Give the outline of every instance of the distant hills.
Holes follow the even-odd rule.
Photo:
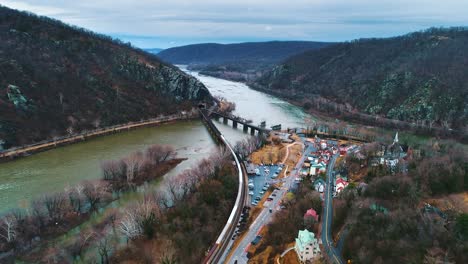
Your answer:
[[[327,108],[320,106],[328,103],[328,108],[340,109],[349,113],[357,111],[371,115],[406,121],[427,126],[438,125],[453,128],[461,128],[466,127],[468,115],[468,30],[464,28],[451,28],[447,29],[431,29],[398,37],[382,39],[365,39],[331,45],[318,50],[308,51],[291,57],[252,83],[256,88],[301,102],[308,108]]]
[[[211,100],[211,96],[202,83],[172,66],[161,62],[157,57],[106,36],[99,35],[83,29],[69,26],[55,20],[9,9],[0,5],[0,149],[90,129],[174,113],[189,108],[201,100]]]
[[[153,54],[157,54],[164,50],[165,49],[157,48],[152,48],[150,49],[145,49],[145,51],[146,51]]]
[[[175,64],[211,64],[244,63],[272,64],[277,63],[290,56],[301,53],[307,50],[320,48],[328,45],[328,43],[318,42],[296,41],[274,41],[270,42],[259,42],[232,44],[219,44],[211,43],[190,45],[166,49],[157,55],[163,60]]]
[[[283,60],[293,55],[301,53],[307,50],[319,49],[328,45],[330,43],[318,42],[296,41],[273,41],[271,42],[239,43],[240,44],[216,44],[212,43],[204,44],[198,44],[172,48],[162,51],[157,55],[163,60],[175,64],[182,64],[189,65],[189,69],[200,71],[203,74],[238,81],[249,81],[259,77],[266,70],[279,63]]]

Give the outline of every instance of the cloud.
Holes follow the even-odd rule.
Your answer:
[[[184,0],[141,0],[137,1],[125,0],[86,0],[74,1],[52,0],[0,0],[0,4],[49,16],[102,33],[120,37],[142,47],[164,47],[200,42],[237,42],[259,40],[286,40],[290,39],[336,41],[348,40],[361,37],[384,37],[397,35],[434,26],[462,26],[468,24],[468,18],[465,14],[468,9],[468,1],[454,0],[391,0],[291,0],[287,1],[277,0],[200,0],[196,1]]]
[[[22,10],[31,12],[36,13],[47,16],[52,16],[61,14],[66,12],[65,10],[59,7],[50,6],[44,5],[38,5],[25,2],[6,0],[0,0],[0,4],[7,6],[14,9]]]

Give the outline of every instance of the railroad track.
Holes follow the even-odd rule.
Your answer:
[[[248,190],[247,182],[248,182],[246,169],[243,163],[241,163],[238,156],[228,142],[220,132],[219,137],[224,145],[229,149],[234,158],[237,168],[239,181],[238,192],[234,206],[232,211],[225,226],[217,239],[215,244],[209,251],[203,262],[204,263],[220,263],[224,262],[223,258],[236,228],[237,223],[239,222],[242,211],[248,196],[247,188]],[[211,119],[206,121],[211,122]]]

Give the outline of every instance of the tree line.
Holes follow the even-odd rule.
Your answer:
[[[94,214],[116,199],[122,191],[134,190],[138,186],[145,182],[150,181],[165,174],[184,159],[176,159],[176,153],[173,147],[169,146],[154,145],[149,147],[143,152],[136,152],[117,161],[106,161],[102,163],[102,180],[85,181],[72,187],[68,187],[62,192],[44,195],[31,201],[31,207],[27,210],[15,209],[0,217],[0,252],[8,252],[6,258],[23,257],[33,253],[33,249],[39,247],[78,226],[86,221]]]

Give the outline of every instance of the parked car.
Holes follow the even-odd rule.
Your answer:
[[[275,193],[273,193],[272,196],[275,197],[278,195]]]
[[[268,200],[266,201],[272,201],[274,199],[270,197],[266,199]]]
[[[260,241],[262,238],[262,237],[263,236],[257,235],[253,241],[250,243],[253,245],[257,245]]]

